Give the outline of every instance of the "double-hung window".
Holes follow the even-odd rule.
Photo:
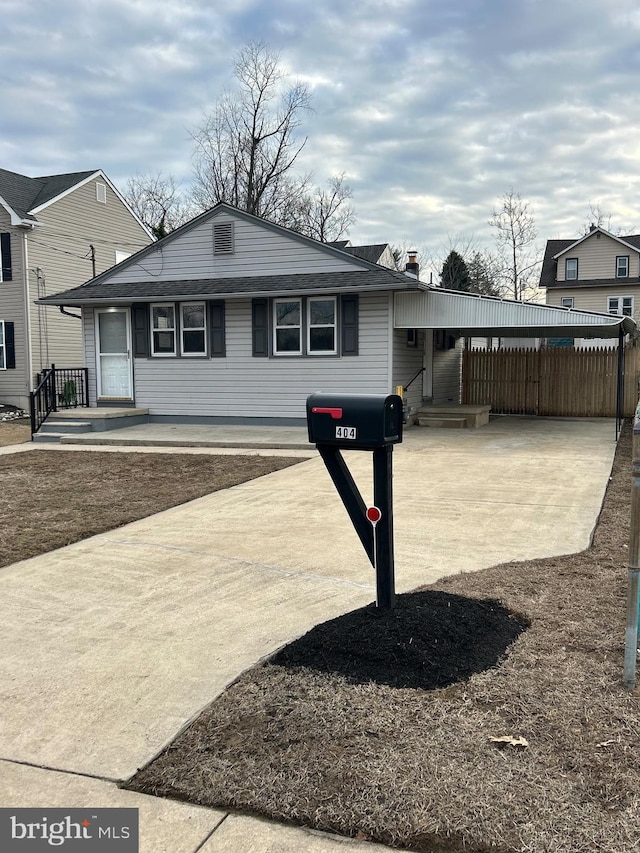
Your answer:
[[[337,299],[333,297],[309,297],[305,299],[299,298],[278,298],[273,301],[273,351],[275,355],[335,355],[338,351]]]
[[[206,356],[206,307],[204,302],[198,303],[181,303],[180,307],[181,329],[181,350],[183,356]]]
[[[628,278],[629,274],[629,256],[617,256],[616,259],[616,278]]]
[[[167,303],[165,304],[155,304],[151,306],[152,348],[152,354],[155,356],[176,356],[176,328],[175,305]]]
[[[275,299],[273,307],[274,337],[274,354],[302,355],[302,299]]]
[[[307,353],[312,354],[337,354],[337,336],[336,297],[328,298],[308,298],[307,303]]]
[[[633,316],[633,297],[631,296],[608,297],[608,314],[627,316]]]
[[[566,258],[565,261],[565,280],[577,280],[578,276],[578,258]]]
[[[6,369],[7,363],[6,353],[5,332],[5,326],[4,321],[0,321],[0,370]]]

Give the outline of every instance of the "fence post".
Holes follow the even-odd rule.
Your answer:
[[[633,429],[633,453],[631,507],[628,575],[624,670],[624,685],[631,689],[635,687],[636,681],[636,670],[638,646],[638,620],[640,580],[640,403],[636,411]]]

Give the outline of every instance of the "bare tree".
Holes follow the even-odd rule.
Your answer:
[[[603,211],[599,202],[595,204],[589,201],[589,211],[585,222],[581,225],[580,232],[580,236],[586,236],[593,228],[598,227],[618,237],[624,234],[629,234],[635,232],[635,226],[631,226],[625,230],[621,226],[612,226],[612,217],[613,215],[611,211]]]
[[[202,210],[224,200],[242,209],[323,241],[336,240],[343,236],[355,219],[355,213],[349,202],[352,193],[342,173],[331,179],[327,189],[313,188],[310,174],[297,174],[295,169],[307,139],[299,136],[303,115],[311,109],[310,94],[306,84],[289,81],[278,56],[264,42],[250,42],[239,53],[234,64],[235,88],[225,92],[192,133],[194,147],[193,160],[195,175],[191,198]]]
[[[489,225],[496,229],[495,237],[502,264],[501,276],[505,293],[516,300],[522,300],[532,293],[536,285],[534,281],[535,269],[540,263],[541,259],[535,245],[537,231],[532,213],[527,202],[512,188],[502,196],[501,208],[493,209]]]
[[[290,197],[306,192],[306,180],[293,180],[291,171],[306,142],[306,138],[299,139],[297,135],[303,113],[310,109],[310,95],[306,85],[299,82],[288,84],[278,56],[262,42],[251,42],[238,53],[233,72],[237,82],[236,90],[225,92],[193,133],[195,178],[194,199],[204,208],[223,200],[251,213],[277,221],[287,217]]]
[[[322,242],[329,242],[339,240],[347,234],[355,219],[355,212],[349,201],[352,195],[351,189],[345,182],[345,174],[341,173],[329,180],[326,189],[316,188],[307,194],[301,203],[298,215],[298,222],[291,225],[297,230]]]
[[[181,195],[179,185],[172,175],[165,175],[160,171],[143,174],[138,173],[127,181],[124,197],[139,218],[152,232],[156,239],[160,239],[191,218],[197,212]]]

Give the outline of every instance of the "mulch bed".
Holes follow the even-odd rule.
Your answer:
[[[239,679],[147,767],[125,785],[134,790],[267,817],[426,853],[500,853],[602,851],[609,853],[631,853],[640,847],[640,711],[638,692],[622,688],[630,487],[631,434],[627,425],[619,442],[610,482],[591,547],[580,554],[497,566],[474,573],[454,575],[400,599],[394,614],[381,616],[367,607],[321,625]]]

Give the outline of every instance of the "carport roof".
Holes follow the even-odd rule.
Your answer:
[[[601,314],[534,303],[520,302],[427,286],[422,292],[395,293],[394,328],[413,328],[446,329],[469,336],[617,338],[620,333],[638,335],[636,324],[631,317]]]

